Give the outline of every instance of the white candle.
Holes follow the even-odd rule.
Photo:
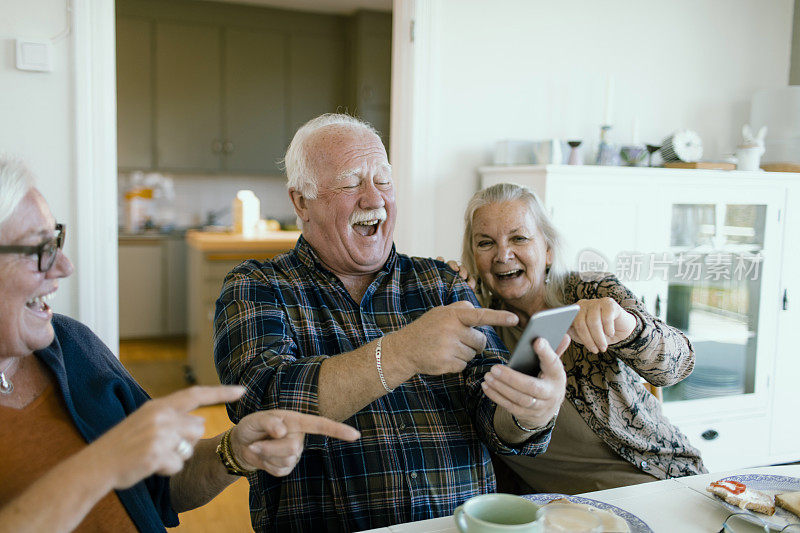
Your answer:
[[[606,81],[606,89],[604,105],[603,121],[602,125],[612,125],[613,107],[614,79],[612,75],[608,75]]]

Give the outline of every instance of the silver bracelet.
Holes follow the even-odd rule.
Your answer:
[[[541,428],[532,429],[525,427],[519,423],[519,422],[515,415],[512,414],[512,419],[516,426],[521,430],[525,432],[535,432],[539,430]]]
[[[394,391],[394,389],[389,388],[384,376],[382,368],[381,359],[382,351],[381,353],[382,341],[383,337],[380,337],[377,342],[375,353],[378,374],[382,385],[387,393],[390,393]]]

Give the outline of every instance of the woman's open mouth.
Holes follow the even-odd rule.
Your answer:
[[[522,268],[513,270],[501,273],[494,273],[494,275],[497,279],[501,281],[505,281],[515,279],[519,277],[525,272]]]
[[[25,303],[26,307],[37,315],[43,318],[49,318],[51,313],[51,309],[48,303],[56,292],[54,291],[47,294],[35,297]]]

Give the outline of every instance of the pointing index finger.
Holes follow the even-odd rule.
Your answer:
[[[294,411],[284,411],[281,416],[288,432],[293,433],[299,432],[322,435],[348,441],[353,441],[360,438],[360,433],[354,428],[348,425],[334,421],[324,417],[311,415]]]
[[[462,324],[470,327],[487,325],[492,326],[512,326],[517,324],[518,320],[517,315],[508,311],[498,310],[483,308],[464,308],[456,310],[457,315]]]
[[[163,397],[160,401],[168,404],[177,411],[187,413],[201,406],[231,402],[239,399],[245,391],[244,387],[238,386],[194,386]]]

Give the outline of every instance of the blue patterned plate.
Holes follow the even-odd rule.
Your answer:
[[[800,479],[786,476],[762,474],[746,474],[744,475],[736,475],[723,478],[717,481],[729,480],[736,481],[744,484],[749,488],[772,495],[783,492],[789,492],[800,491]],[[706,492],[707,495],[734,513],[744,513],[758,518],[753,523],[757,523],[759,519],[768,525],[771,529],[780,531],[786,525],[800,523],[800,518],[786,510],[776,506],[775,514],[771,516],[743,509],[730,504],[710,493]]]
[[[540,505],[545,505],[553,500],[563,498],[572,503],[588,505],[602,510],[609,511],[617,515],[626,521],[630,529],[631,533],[653,533],[653,530],[642,520],[629,512],[610,504],[604,502],[583,497],[552,493],[547,493],[543,494],[538,494],[524,495],[523,497]]]

